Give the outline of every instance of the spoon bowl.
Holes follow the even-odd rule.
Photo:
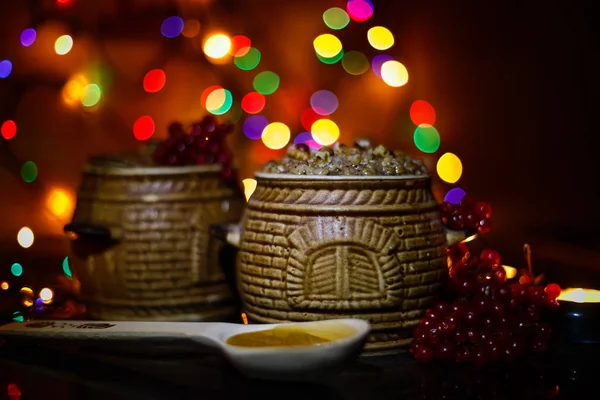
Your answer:
[[[367,321],[358,319],[340,319],[309,322],[250,325],[227,323],[202,322],[198,323],[188,322],[70,321],[36,321],[12,323],[0,327],[0,339],[31,339],[38,343],[48,340],[53,342],[64,341],[71,343],[75,341],[111,341],[161,339],[182,339],[220,351],[237,370],[250,377],[273,380],[308,380],[332,371],[360,353],[371,328]],[[229,344],[228,340],[236,335],[253,332],[270,330],[279,327],[289,327],[327,339],[324,343],[309,345],[264,345],[260,347],[251,347]]]

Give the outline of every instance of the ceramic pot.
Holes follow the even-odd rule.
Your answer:
[[[273,323],[287,321],[308,321],[336,318],[364,318],[372,324],[372,331],[366,346],[366,352],[395,352],[406,348],[411,343],[413,331],[426,310],[433,302],[447,272],[446,247],[465,238],[464,232],[449,232],[445,230],[430,188],[430,178],[426,176],[374,177],[370,176],[328,176],[320,177],[256,173],[257,187],[249,201],[241,224],[228,226],[227,241],[240,247],[237,258],[237,283],[244,310],[250,323]]]
[[[230,285],[226,282],[218,261],[222,246],[213,241],[207,230],[210,224],[239,221],[245,202],[241,190],[223,181],[221,177],[221,167],[217,165],[172,167],[125,167],[86,165],[72,222],[65,227],[65,232],[71,241],[70,263],[75,277],[80,285],[79,295],[91,318],[107,320],[137,320],[192,321],[225,320],[237,311]]]

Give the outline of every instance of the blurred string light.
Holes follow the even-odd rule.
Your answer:
[[[27,183],[30,183],[34,181],[37,177],[38,173],[38,169],[36,164],[32,161],[28,161],[24,163],[23,164],[21,168],[21,176],[23,180]]]
[[[313,44],[315,50],[318,55],[324,58],[328,59],[336,57],[342,51],[343,47],[341,41],[335,36],[331,34],[321,34],[314,39]]]
[[[6,281],[4,281],[0,283],[0,289],[4,290],[8,290],[10,287],[9,283]]]
[[[255,140],[261,139],[263,131],[269,123],[266,117],[262,115],[252,115],[245,120],[242,128],[244,135],[250,139]]]
[[[162,21],[161,28],[161,33],[164,37],[169,38],[175,38],[181,34],[184,28],[184,22],[182,18],[178,16],[171,16]]]
[[[317,114],[322,115],[328,115],[332,114],[337,110],[339,103],[337,96],[332,92],[328,90],[320,90],[315,92],[311,95],[310,102],[312,108]]]
[[[394,60],[393,59],[393,57],[388,55],[383,54],[379,54],[372,59],[371,66],[373,72],[377,77],[381,79],[382,78],[381,71],[382,66],[385,62]]]
[[[0,128],[0,132],[3,138],[7,140],[13,139],[15,136],[17,132],[17,127],[16,123],[12,120],[7,120],[2,123],[2,124]]]
[[[395,87],[399,87],[405,85],[408,81],[408,72],[405,66],[399,62],[394,60],[383,62],[381,69],[381,76],[384,82],[390,86]]]
[[[135,138],[140,141],[147,140],[152,137],[155,131],[155,124],[153,119],[149,116],[145,115],[140,117],[134,122],[133,129],[133,133]]]
[[[242,181],[244,189],[245,196],[247,201],[249,200],[255,190],[257,186],[257,182],[255,179],[247,178]]]
[[[1,61],[0,62],[0,79],[4,79],[8,77],[11,74],[13,66],[11,61],[6,59]]]
[[[323,146],[327,146],[332,144],[336,142],[339,138],[340,132],[339,128],[335,122],[329,119],[319,119],[312,124],[311,131],[312,136],[315,142]]]
[[[206,56],[210,58],[216,59],[220,59],[228,55],[231,47],[231,42],[230,38],[226,35],[222,34],[216,34],[209,37],[204,43],[203,50]]]
[[[231,43],[230,47],[229,54],[235,57],[242,57],[246,55],[250,51],[251,47],[251,40],[247,37],[243,35],[238,35],[231,38]]]
[[[253,69],[259,65],[261,58],[261,54],[259,50],[251,46],[244,55],[234,57],[234,63],[239,69],[247,71]]]
[[[24,322],[24,317],[21,312],[17,311],[15,312],[14,312],[12,317],[13,321],[20,322]]]
[[[64,55],[70,52],[73,46],[73,40],[71,36],[69,35],[63,35],[59,37],[56,40],[54,45],[55,53],[59,55]]]
[[[25,286],[20,289],[20,293],[26,296],[33,296],[33,290],[29,287]]]
[[[59,6],[64,7],[70,6],[74,1],[75,0],[56,0],[56,4]]]
[[[377,50],[386,50],[392,47],[394,43],[394,37],[390,30],[384,27],[380,26],[376,26],[369,29],[367,33],[368,42],[369,42],[371,46]]]
[[[63,272],[67,277],[71,278],[72,276],[72,272],[70,267],[69,260],[68,256],[66,257],[65,257],[62,263],[62,268]]]
[[[349,51],[343,56],[342,61],[342,66],[346,72],[352,75],[360,75],[364,73],[368,70],[370,65],[367,57],[362,53],[358,51]]]
[[[271,71],[263,71],[256,75],[253,81],[253,86],[256,91],[264,95],[268,95],[272,94],[279,88],[280,82],[280,77],[275,73]]]
[[[233,103],[233,97],[230,91],[224,88],[220,88],[210,92],[206,99],[206,110],[214,115],[222,115],[226,113],[231,107]]]
[[[322,146],[315,141],[314,140],[311,133],[309,132],[303,132],[299,134],[294,138],[294,144],[305,144],[314,149],[318,149]]]
[[[39,298],[41,299],[44,304],[48,304],[52,303],[52,302],[54,295],[53,291],[49,288],[42,288],[39,294]]]
[[[439,176],[442,180],[448,183],[452,184],[457,182],[460,178],[462,174],[463,168],[462,163],[458,156],[449,152],[444,154],[438,159],[436,168]]]
[[[183,29],[181,33],[183,36],[188,38],[192,38],[198,35],[200,31],[200,22],[196,20],[186,20]]]
[[[265,146],[273,150],[277,150],[282,148],[286,146],[290,140],[291,136],[290,128],[283,123],[279,122],[274,122],[267,125],[262,132],[261,139]]]
[[[21,264],[17,263],[13,263],[10,270],[12,275],[16,276],[17,277],[21,276],[23,273],[23,268]]]
[[[84,93],[84,88],[89,84],[89,80],[82,74],[76,74],[67,81],[62,90],[62,98],[65,103],[70,106],[73,106],[81,101]]]
[[[99,102],[101,100],[102,94],[101,88],[95,83],[90,83],[92,84],[84,85],[81,96],[81,104],[85,107],[90,108],[96,106]]]
[[[35,29],[31,28],[25,28],[21,33],[20,37],[20,41],[21,45],[25,47],[29,47],[34,44],[35,41],[37,37],[37,33]]]
[[[325,64],[331,65],[336,63],[343,59],[344,53],[343,49],[339,54],[334,57],[329,58],[323,57],[316,53],[316,55],[319,60],[320,61]]]
[[[417,100],[412,103],[409,111],[410,117],[412,121],[415,125],[419,125],[424,124],[434,125],[436,120],[436,113],[434,107],[428,102],[424,100]]]
[[[264,95],[258,92],[250,92],[245,95],[242,100],[241,105],[242,109],[246,112],[250,114],[256,114],[260,112],[264,109],[266,101]]]
[[[413,138],[415,144],[418,149],[425,153],[433,153],[437,151],[440,145],[440,136],[437,130],[434,126],[427,124],[420,124],[415,130]]]
[[[346,9],[350,18],[357,22],[362,22],[366,21],[371,18],[374,12],[374,7],[370,0],[349,0],[346,5]]]
[[[50,212],[54,215],[59,218],[64,218],[69,216],[73,208],[73,200],[69,193],[64,190],[57,188],[55,188],[50,191],[46,201],[46,204]]]
[[[31,247],[34,242],[34,235],[32,230],[28,227],[22,227],[19,231],[17,235],[17,240],[20,246],[24,248],[28,248]]]
[[[455,204],[459,204],[462,199],[466,194],[466,193],[462,188],[456,187],[447,192],[444,198],[444,201],[449,202]]]
[[[334,30],[340,30],[346,27],[350,23],[350,18],[345,10],[341,8],[336,7],[332,7],[327,10],[323,13],[323,20],[326,26]]]
[[[213,85],[206,88],[201,95],[201,106],[206,109],[207,108],[207,104],[206,104],[208,96],[214,91],[216,90],[223,89],[223,87],[219,85]]]
[[[150,93],[154,93],[159,91],[165,86],[166,82],[166,76],[165,72],[161,69],[153,69],[146,73],[143,80],[143,87],[146,92]]]
[[[301,123],[303,127],[305,130],[310,132],[315,121],[322,119],[327,118],[327,116],[319,115],[321,114],[316,113],[312,107],[304,110],[301,114]]]

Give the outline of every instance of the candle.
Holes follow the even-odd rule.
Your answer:
[[[517,269],[513,267],[505,265],[502,265],[502,266],[506,273],[506,277],[507,279],[511,279],[515,277],[517,274]]]
[[[559,302],[562,301],[578,303],[600,303],[600,291],[593,289],[573,288],[569,288],[561,291],[561,293],[557,299]]]
[[[581,288],[569,288],[563,289],[557,299],[560,304],[559,309],[548,314],[553,323],[553,327],[556,331],[558,338],[563,341],[580,344],[596,344],[600,343],[600,290]]]

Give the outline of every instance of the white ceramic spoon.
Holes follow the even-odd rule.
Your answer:
[[[282,324],[264,324],[248,325],[214,322],[185,322],[75,321],[35,321],[11,323],[0,327],[0,338],[8,339],[13,338],[32,339],[38,342],[45,340],[87,341],[138,340],[157,338],[186,339],[220,350],[235,368],[249,376],[265,379],[300,379],[307,374],[312,376],[334,368],[360,353],[370,329],[369,322],[358,319],[340,319],[322,321]],[[327,338],[327,332],[334,333],[340,329],[340,324],[354,331],[351,335],[317,345],[278,347],[244,347],[227,344],[227,340],[232,336],[243,333],[270,329],[283,325],[296,326],[311,333],[321,332]]]

